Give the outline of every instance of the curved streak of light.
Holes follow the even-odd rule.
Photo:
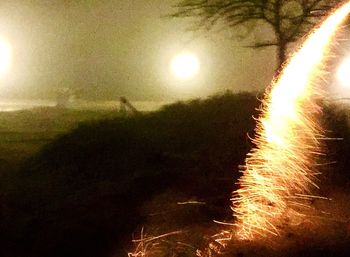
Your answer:
[[[317,187],[314,179],[319,173],[316,168],[318,159],[322,152],[320,141],[322,137],[322,130],[317,123],[317,117],[321,110],[317,102],[323,97],[321,78],[324,74],[325,62],[329,53],[332,40],[335,36],[338,28],[350,11],[350,2],[344,4],[328,17],[321,25],[310,34],[302,46],[290,60],[281,73],[277,80],[272,83],[270,91],[266,96],[262,106],[262,114],[259,119],[256,130],[256,136],[253,141],[256,145],[247,156],[243,174],[239,181],[240,188],[233,193],[232,206],[236,220],[236,235],[241,239],[250,240],[271,235],[279,235],[283,232],[281,228],[287,221],[291,224],[302,215],[302,208],[307,205],[304,199],[295,196],[302,195],[313,197],[311,194],[313,187]]]

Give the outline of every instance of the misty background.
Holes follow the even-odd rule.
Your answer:
[[[11,71],[0,79],[0,99],[53,99],[61,88],[69,88],[77,90],[79,98],[94,100],[111,100],[123,95],[134,101],[168,101],[193,97],[201,97],[226,90],[239,91],[255,91],[265,88],[271,79],[275,68],[274,49],[253,50],[249,48],[239,47],[243,43],[234,40],[225,31],[214,33],[199,32],[195,33],[189,32],[190,20],[168,18],[164,17],[175,10],[171,7],[176,1],[151,0],[147,1],[138,0],[124,1],[119,0],[53,1],[34,0],[30,1],[13,0],[0,2],[0,35],[11,44],[13,55]],[[171,57],[184,50],[193,51],[200,58],[201,70],[198,76],[190,81],[179,81],[171,75],[168,67]],[[255,38],[260,33],[254,33]]]

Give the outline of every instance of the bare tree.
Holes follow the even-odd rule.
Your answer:
[[[251,28],[255,28],[264,24],[270,27],[272,30],[271,38],[262,40],[257,40],[254,44],[249,46],[255,48],[274,46],[277,48],[276,59],[279,68],[286,59],[287,49],[289,43],[294,42],[308,31],[333,8],[341,1],[335,0],[181,0],[175,7],[177,11],[170,16],[175,17],[195,17],[199,18],[197,23],[194,28],[197,29],[203,28],[209,30],[216,26],[222,20],[227,27],[236,30],[240,27]]]

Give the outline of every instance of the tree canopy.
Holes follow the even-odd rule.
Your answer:
[[[215,27],[221,21],[228,28],[235,30],[242,26],[250,28],[256,28],[264,24],[270,27],[273,32],[269,39],[257,40],[250,47],[256,48],[274,46],[277,48],[277,64],[279,68],[287,57],[287,50],[288,44],[294,42],[310,30],[316,24],[332,9],[340,2],[333,0],[181,0],[175,5],[176,11],[170,16],[175,17],[194,17],[198,18],[194,29],[199,29],[203,28],[209,30]]]

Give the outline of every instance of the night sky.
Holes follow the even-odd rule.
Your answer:
[[[11,71],[0,79],[0,98],[52,98],[60,88],[78,89],[81,97],[93,99],[112,99],[122,95],[134,100],[172,100],[191,97],[201,97],[229,89],[235,92],[245,90],[262,90],[270,81],[274,68],[274,53],[273,48],[258,51],[240,47],[241,42],[236,42],[229,38],[229,33],[193,33],[186,31],[191,26],[191,20],[161,18],[174,11],[171,7],[177,1],[151,0],[144,1],[106,0],[98,1],[90,0],[62,1],[48,0],[13,0],[0,2],[0,36],[12,44],[13,60]],[[189,81],[180,81],[173,77],[168,68],[171,57],[184,50],[194,52],[200,58],[201,70],[198,76]]]

